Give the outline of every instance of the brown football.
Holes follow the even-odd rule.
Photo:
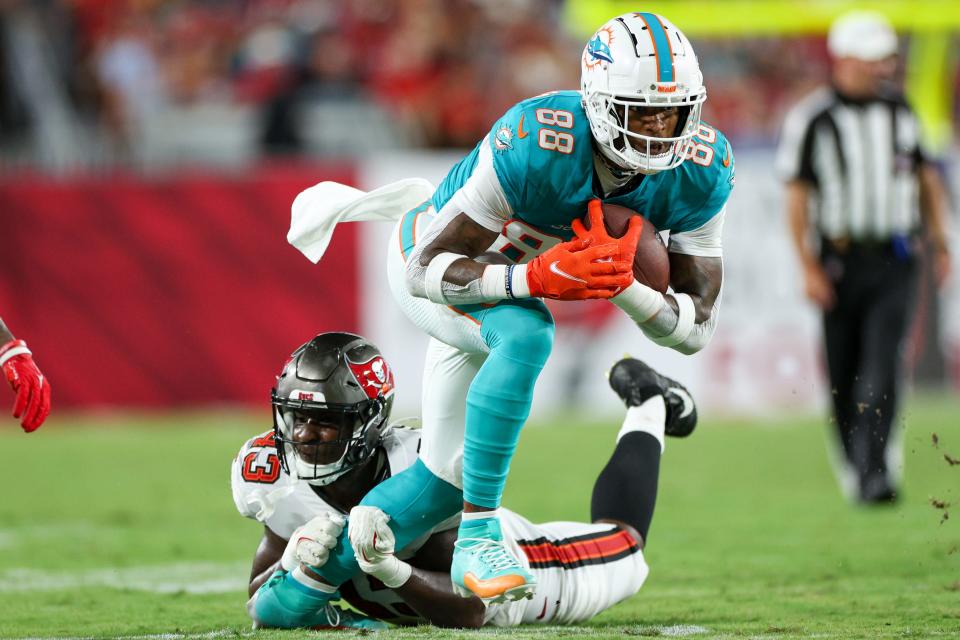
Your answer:
[[[645,219],[634,259],[633,269],[636,280],[662,293],[667,291],[670,278],[670,269],[668,252],[658,231],[649,220]],[[602,207],[606,230],[611,236],[619,238],[625,233],[631,218],[640,214],[623,206],[603,202]],[[584,216],[584,225],[589,229],[589,216]]]

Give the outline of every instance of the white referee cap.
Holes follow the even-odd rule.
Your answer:
[[[898,43],[895,31],[884,15],[870,11],[852,11],[841,16],[834,21],[828,34],[828,50],[834,58],[850,57],[866,61],[874,61],[881,60],[897,53]]]

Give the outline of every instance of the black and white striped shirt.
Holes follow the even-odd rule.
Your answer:
[[[778,171],[784,180],[801,180],[814,186],[817,229],[826,238],[860,241],[884,240],[892,236],[912,233],[919,227],[918,168],[925,161],[920,146],[920,128],[916,117],[903,98],[882,98],[860,101],[845,97],[832,88],[822,88],[809,95],[791,109],[785,120],[776,162]]]

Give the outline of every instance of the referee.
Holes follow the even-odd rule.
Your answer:
[[[785,119],[776,165],[786,184],[786,204],[791,236],[799,257],[807,297],[823,310],[825,346],[839,447],[837,459],[841,485],[848,496],[867,504],[896,501],[900,451],[888,446],[896,413],[904,337],[909,324],[917,282],[921,229],[927,233],[935,278],[942,285],[951,267],[946,238],[946,199],[941,179],[920,148],[918,120],[901,95],[890,90],[896,67],[897,36],[881,14],[855,11],[838,19],[832,26],[827,41],[832,60],[832,85],[816,90],[792,108]]]

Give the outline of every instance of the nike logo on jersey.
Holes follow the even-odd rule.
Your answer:
[[[517,133],[517,137],[520,139],[527,138],[528,132],[523,129],[525,114],[522,114],[519,121]]]
[[[558,260],[551,263],[549,267],[550,271],[560,276],[571,280],[577,282],[581,283],[586,284],[586,281],[571,275],[562,270],[558,265],[560,260]]]
[[[726,145],[724,157],[722,159],[722,164],[724,168],[729,167],[731,161],[730,158],[730,153],[729,142]]]

